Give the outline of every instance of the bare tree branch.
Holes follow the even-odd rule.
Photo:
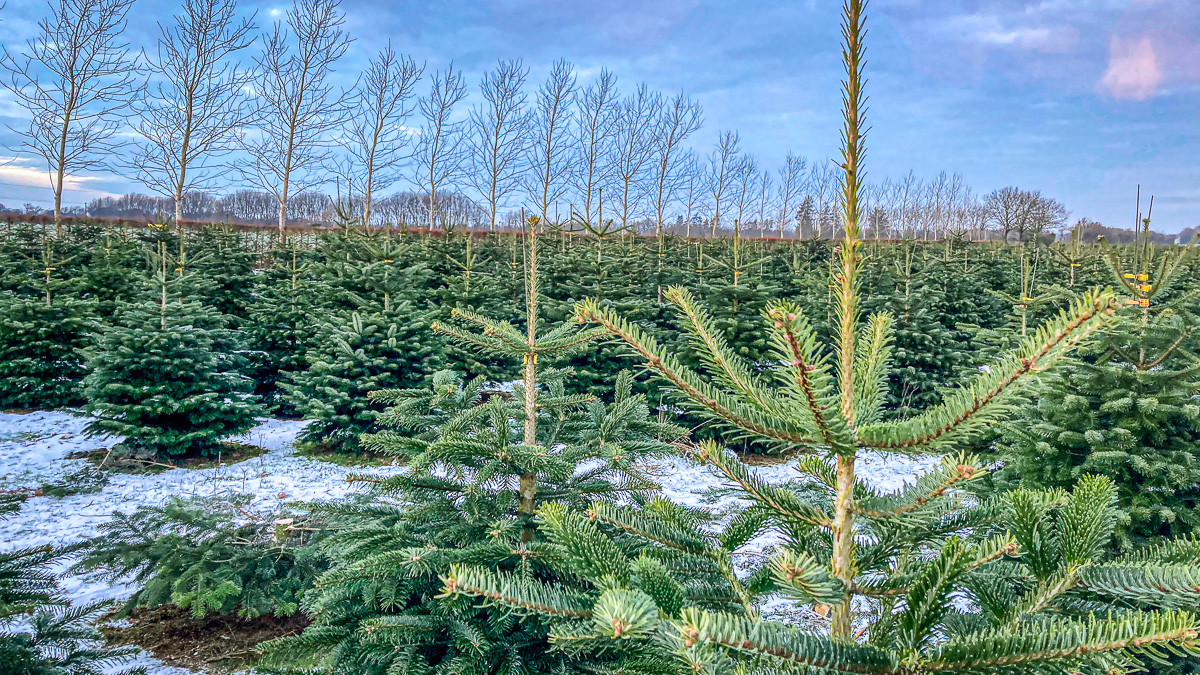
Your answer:
[[[485,73],[480,83],[480,91],[486,101],[471,110],[469,142],[471,169],[469,181],[489,208],[489,230],[495,230],[499,206],[515,189],[524,167],[523,162],[530,118],[526,105],[527,97],[523,90],[529,72],[520,61],[501,60],[493,71]]]
[[[341,124],[344,119],[346,92],[338,92],[330,81],[334,67],[352,41],[343,30],[344,19],[337,0],[296,0],[285,21],[275,23],[272,33],[266,36],[263,53],[259,56],[254,88],[260,126],[254,136],[243,136],[242,146],[253,160],[240,167],[243,178],[275,196],[278,204],[278,227],[282,238],[287,220],[289,194],[305,192],[327,180],[321,171],[331,154],[330,132]]]
[[[8,76],[0,84],[11,92],[31,117],[28,128],[10,130],[22,136],[21,148],[45,160],[54,196],[54,214],[56,226],[60,225],[64,180],[75,173],[105,166],[106,154],[113,152],[118,144],[112,139],[121,125],[117,112],[128,104],[134,89],[135,63],[130,57],[129,45],[122,40],[128,12],[134,0],[53,0],[48,3],[49,15],[39,21],[40,34],[27,42],[25,53],[15,53],[0,44],[0,67],[8,71]]]
[[[185,0],[181,12],[168,27],[160,23],[156,54],[147,60],[151,81],[147,83],[144,96],[135,100],[136,130],[142,138],[129,162],[135,178],[153,192],[170,198],[174,201],[176,222],[182,220],[184,193],[208,188],[212,177],[210,160],[226,155],[237,148],[237,131],[250,121],[254,111],[245,95],[254,75],[230,59],[252,43],[253,17],[237,19],[236,0]]]

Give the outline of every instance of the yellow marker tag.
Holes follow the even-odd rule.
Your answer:
[[[1152,287],[1148,284],[1144,284],[1139,287],[1142,292],[1148,292],[1150,291]]]
[[[1147,298],[1142,298],[1138,300],[1138,305],[1141,307],[1148,307],[1149,305],[1149,299]]]
[[[1140,281],[1144,281],[1148,280],[1148,275],[1146,274],[1139,274],[1136,278]]]
[[[1126,273],[1125,275],[1124,273],[1124,278],[1129,279],[1133,279],[1134,277],[1134,275],[1130,273]]]

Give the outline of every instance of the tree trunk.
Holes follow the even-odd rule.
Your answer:
[[[538,308],[537,287],[537,223],[526,223],[529,245],[528,268],[526,272],[527,296],[527,344],[529,351],[525,357],[523,381],[524,387],[524,410],[525,414],[523,443],[527,446],[537,445],[536,397],[537,393],[537,345],[536,328]],[[536,473],[527,471],[519,477],[519,492],[518,513],[532,515],[536,512]],[[531,521],[523,529],[521,539],[526,542],[534,540],[535,531]]]
[[[855,480],[855,457],[839,455],[837,459],[836,491],[832,529],[833,543],[831,562],[831,574],[843,583],[844,589],[842,602],[833,608],[831,631],[834,637],[848,640],[852,639],[853,596],[852,587],[854,577],[853,562],[854,543],[853,538],[854,515],[853,508],[853,492]]]

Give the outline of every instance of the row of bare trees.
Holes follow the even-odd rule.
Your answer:
[[[766,235],[835,236],[838,230],[836,166],[830,161],[811,162],[790,152],[777,170],[768,170],[743,148],[737,131],[723,130],[706,153],[690,144],[704,119],[699,103],[682,93],[664,95],[640,83],[623,91],[616,75],[606,69],[585,83],[568,61],[555,62],[541,83],[530,82],[530,69],[517,60],[501,60],[472,87],[454,65],[435,71],[386,45],[347,88],[338,67],[351,45],[338,0],[299,0],[263,34],[232,0],[183,0],[179,12],[159,27],[155,46],[138,52],[122,39],[134,0],[50,0],[38,34],[21,50],[0,48],[3,83],[30,115],[21,149],[42,159],[50,173],[56,219],[61,214],[64,183],[73,176],[104,169],[133,177],[154,194],[171,201],[176,219],[196,216],[196,196],[223,187],[244,187],[227,198],[259,216],[262,194],[271,195],[280,232],[290,219],[317,217],[315,192],[332,188],[362,223],[412,221],[418,208],[427,227],[480,213],[493,230],[515,208],[522,207],[546,220],[598,235],[635,230],[715,235],[733,229]],[[981,237],[991,230],[1023,237],[1061,224],[1067,215],[1061,204],[1035,193],[1008,187],[980,199],[958,175],[941,174],[927,182],[910,175],[868,189],[868,231],[879,237]],[[463,208],[464,195],[480,208]]]

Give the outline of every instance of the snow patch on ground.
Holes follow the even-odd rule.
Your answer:
[[[15,515],[0,521],[0,550],[47,544],[63,545],[96,536],[101,525],[110,520],[114,511],[130,513],[142,506],[161,505],[170,498],[251,495],[250,510],[273,513],[289,502],[340,500],[358,489],[345,479],[355,473],[395,474],[403,467],[351,469],[294,454],[294,442],[307,423],[302,421],[265,419],[248,433],[229,439],[266,448],[267,454],[234,464],[208,469],[176,469],[153,475],[114,474],[100,493],[59,498],[30,497]],[[88,419],[62,412],[36,412],[27,414],[0,413],[0,490],[33,488],[81,468],[83,460],[66,460],[71,453],[107,448],[121,441],[117,438],[88,438],[82,433]],[[719,493],[725,483],[708,469],[676,456],[649,461],[644,468],[672,500],[729,514],[748,503],[733,495]],[[939,458],[911,458],[880,453],[864,453],[857,462],[858,475],[881,491],[895,491],[938,464]],[[107,599],[125,600],[135,590],[131,587],[86,577],[64,576],[60,582],[73,602],[84,603]],[[775,483],[802,479],[793,461],[755,468],[760,478]],[[753,541],[738,563],[743,570],[781,541],[777,535],[763,535]],[[136,665],[146,665],[151,675],[183,675],[189,671],[165,666],[144,653]],[[769,615],[795,610],[784,600],[764,608]]]

